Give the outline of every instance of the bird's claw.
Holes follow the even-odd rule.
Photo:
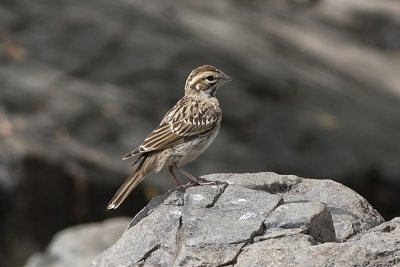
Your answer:
[[[225,182],[217,181],[210,181],[206,179],[202,178],[197,178],[197,181],[191,181],[185,185],[181,185],[179,188],[187,189],[187,188],[196,186],[211,185],[220,185],[224,183]]]

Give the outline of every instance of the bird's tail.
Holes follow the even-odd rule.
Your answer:
[[[109,203],[106,209],[117,209],[120,205],[137,185],[144,179],[144,177],[155,169],[154,164],[154,157],[150,156],[144,156],[137,168],[127,179],[124,183],[118,190],[113,197]]]

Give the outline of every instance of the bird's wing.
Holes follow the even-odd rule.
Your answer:
[[[147,152],[155,151],[167,148],[183,142],[186,138],[200,135],[208,133],[219,124],[221,116],[221,111],[218,105],[196,100],[190,97],[184,97],[167,113],[157,128],[151,133],[147,137],[139,147],[126,155],[123,159],[129,158],[133,156]]]

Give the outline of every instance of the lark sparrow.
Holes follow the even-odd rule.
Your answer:
[[[157,128],[151,132],[140,146],[127,154],[121,159],[125,160],[138,155],[139,156],[133,165],[138,164],[138,166],[116,193],[109,203],[107,209],[114,209],[118,207],[138,184],[143,180],[145,176],[152,172],[157,172],[167,167],[169,172],[179,186],[179,183],[173,170],[176,169],[197,184],[201,184],[201,181],[182,168],[183,165],[195,159],[206,150],[207,147],[212,143],[219,131],[222,115],[219,103],[215,95],[218,88],[232,79],[214,66],[204,65],[193,70],[187,78],[185,86],[185,95],[166,114]]]

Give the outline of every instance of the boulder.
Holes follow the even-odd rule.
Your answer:
[[[91,266],[259,266],[347,266],[364,266],[368,264],[372,266],[388,266],[400,262],[400,219],[396,218],[386,223],[376,210],[362,197],[350,189],[334,181],[307,179],[289,175],[279,175],[275,173],[248,173],[246,174],[215,174],[202,177],[216,182],[213,184],[186,188],[182,186],[163,195],[156,197],[140,212],[133,219],[122,236],[115,244],[93,259]]]
[[[39,253],[33,254],[25,265],[25,267],[53,267],[86,266],[91,259],[115,242],[124,230],[130,219],[127,218],[120,217],[118,218],[109,219],[103,222],[80,225],[64,229],[55,236],[44,253]]]

